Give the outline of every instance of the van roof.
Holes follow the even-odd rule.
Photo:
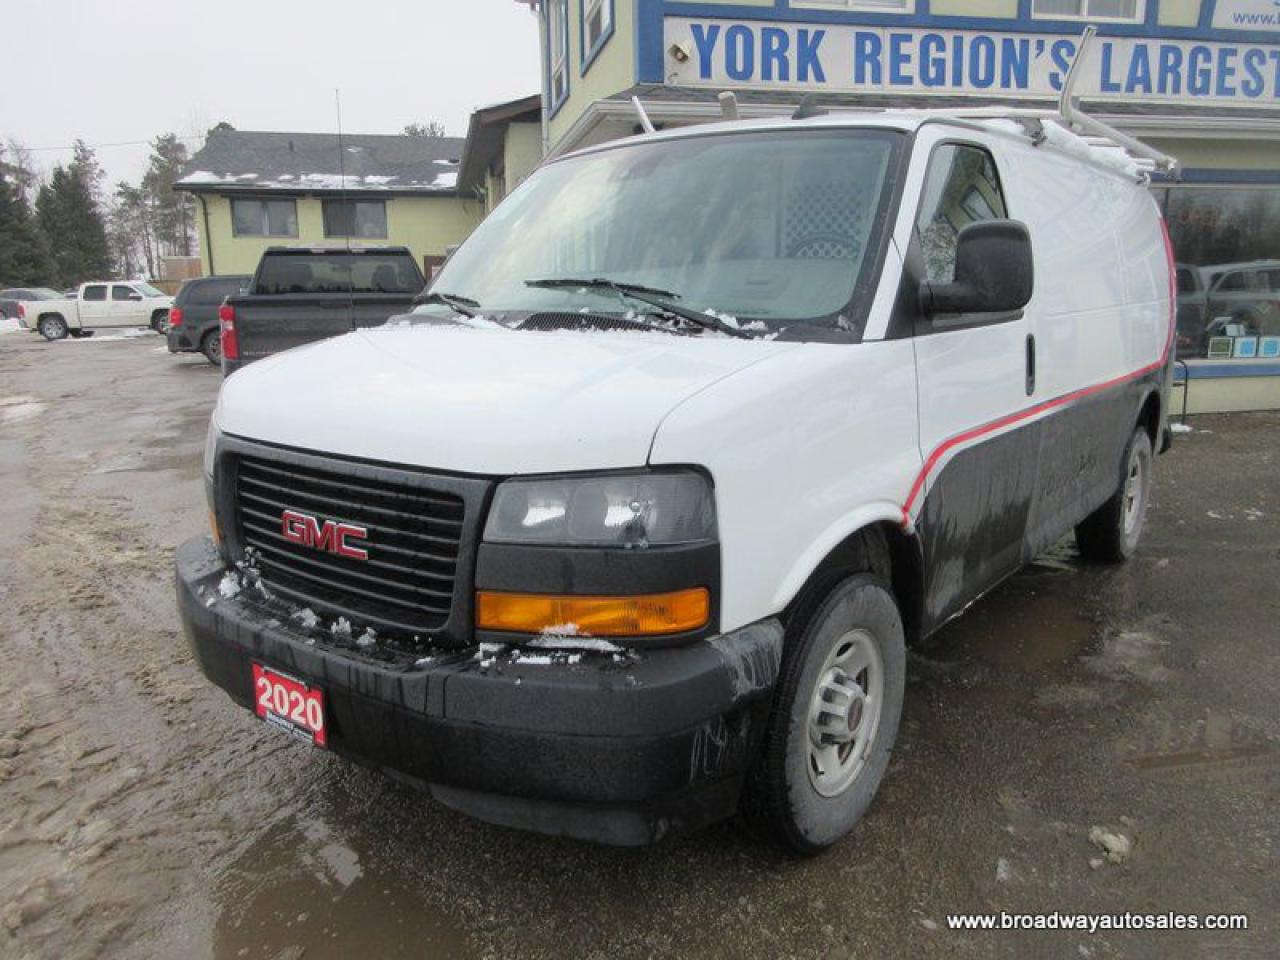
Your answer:
[[[564,156],[580,156],[631,143],[656,142],[737,132],[850,128],[895,130],[911,133],[928,124],[946,124],[982,134],[1011,139],[1024,143],[1032,142],[1023,124],[1029,117],[1030,111],[1011,111],[1005,116],[998,110],[988,112],[980,110],[885,109],[876,111],[831,111],[801,118],[775,117],[731,120],[669,128],[575,150]],[[1147,182],[1140,167],[1121,145],[1095,137],[1080,136],[1052,119],[1046,110],[1042,136],[1035,141],[1081,161],[1138,182]]]

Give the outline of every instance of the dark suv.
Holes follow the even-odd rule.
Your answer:
[[[171,353],[188,352],[201,352],[211,364],[221,365],[221,346],[218,309],[226,297],[239,295],[248,287],[251,277],[247,275],[227,275],[193,279],[184,283],[177,295],[169,314],[168,348]]]

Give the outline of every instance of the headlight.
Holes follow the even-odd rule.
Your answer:
[[[691,471],[672,471],[505,481],[499,485],[487,522],[485,537],[486,542],[580,546],[613,546],[634,548],[710,541],[716,537],[714,502],[708,482],[702,475]]]

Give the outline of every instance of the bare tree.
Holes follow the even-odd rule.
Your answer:
[[[434,119],[425,123],[411,123],[404,126],[403,133],[407,136],[441,138],[446,136],[444,124]]]

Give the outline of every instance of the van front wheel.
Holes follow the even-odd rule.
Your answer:
[[[745,816],[762,832],[795,854],[812,855],[825,850],[850,831],[868,809],[887,767],[901,717],[905,672],[904,630],[894,597],[878,578],[860,573],[837,585],[796,636],[789,637],[761,752],[748,778],[744,807]]]
[[[1135,551],[1143,530],[1150,497],[1153,462],[1151,440],[1145,428],[1139,425],[1131,438],[1125,452],[1124,465],[1118,488],[1110,499],[1077,526],[1075,532],[1078,549],[1085,559],[1097,562],[1118,563],[1127,560]]]

